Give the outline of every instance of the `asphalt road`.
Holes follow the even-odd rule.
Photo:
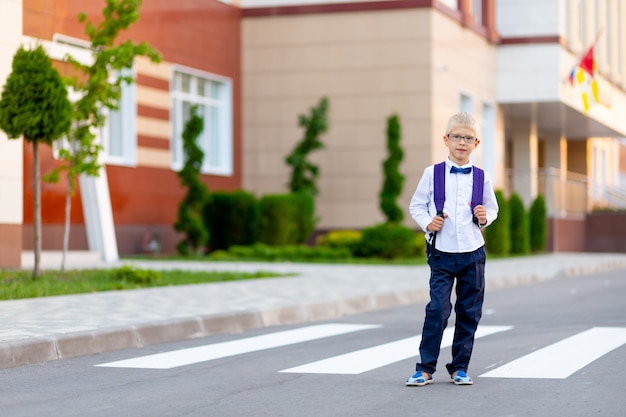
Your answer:
[[[266,328],[240,334],[226,335],[0,370],[0,413],[1,417],[26,416],[164,416],[358,416],[363,417],[422,415],[496,416],[626,416],[626,398],[623,377],[626,373],[626,277],[623,270],[607,273],[563,279],[488,293],[481,328],[486,334],[477,339],[469,373],[475,381],[474,386],[460,387],[450,384],[444,366],[450,355],[450,347],[443,347],[434,385],[420,388],[404,386],[404,381],[413,371],[423,316],[424,304],[373,312],[322,323]],[[147,355],[166,353],[152,358]]]

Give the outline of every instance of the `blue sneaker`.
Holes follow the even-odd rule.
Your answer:
[[[472,385],[473,383],[472,379],[463,371],[456,371],[451,377],[450,382],[454,383],[456,385]]]
[[[433,383],[432,375],[422,371],[418,371],[406,381],[406,386],[424,386]]]

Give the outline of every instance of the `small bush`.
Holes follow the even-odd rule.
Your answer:
[[[485,229],[486,248],[488,253],[498,255],[506,255],[510,253],[510,216],[509,205],[502,191],[498,189],[495,193],[499,208],[498,217],[490,226]]]
[[[351,258],[351,252],[345,248],[311,247],[300,245],[271,246],[264,244],[256,244],[249,246],[233,246],[228,250],[226,256],[222,251],[219,255],[219,259],[254,259],[272,261],[296,261],[319,260],[343,260]],[[209,257],[213,258],[213,254]]]
[[[293,220],[296,224],[295,237],[295,241],[292,243],[301,244],[306,243],[308,239],[311,235],[315,228],[317,221],[315,217],[315,201],[312,194],[301,192],[299,193],[293,193],[290,195],[292,200],[293,208],[292,214],[294,215]]]
[[[291,220],[293,217],[293,208],[290,204],[289,194],[271,194],[260,197],[259,206],[258,242],[270,245],[279,246],[294,243],[297,235],[296,226]]]
[[[425,237],[423,233],[417,233],[415,239],[414,256],[417,257],[425,257],[426,255],[426,241]]]
[[[121,285],[121,288],[125,288],[126,284],[133,285],[152,285],[157,284],[160,280],[160,274],[156,271],[148,269],[140,269],[129,266],[122,266],[124,267],[117,268],[113,270],[114,275]]]
[[[318,237],[316,242],[318,246],[332,248],[344,248],[349,250],[353,254],[362,237],[362,233],[360,231],[352,230],[335,230],[329,232],[326,234]]]
[[[546,244],[547,232],[547,210],[545,200],[542,195],[538,195],[533,202],[529,210],[530,230],[530,249],[534,252],[540,252],[544,250]]]
[[[415,254],[416,246],[416,234],[413,230],[401,225],[386,223],[363,229],[362,234],[362,238],[356,246],[355,252],[355,256],[362,257],[372,257],[388,259],[409,258]]]
[[[510,228],[511,254],[527,254],[530,250],[528,216],[524,207],[524,204],[519,194],[513,193],[509,201],[511,219]]]
[[[255,242],[256,238],[259,210],[257,199],[253,194],[244,191],[224,192],[226,191],[212,193],[205,206],[203,212],[204,221],[210,231],[209,245],[211,250],[215,250],[226,249],[234,245],[247,245]]]

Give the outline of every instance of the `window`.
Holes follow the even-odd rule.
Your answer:
[[[459,110],[465,112],[474,113],[474,109],[473,100],[470,96],[465,94],[461,94],[460,97]]]
[[[585,18],[586,14],[585,13],[584,0],[578,0],[578,5],[577,9],[578,17],[578,26],[579,40],[581,45],[585,45],[586,41],[586,36],[585,29],[586,27],[585,22]]]
[[[181,170],[184,160],[182,145],[182,135],[185,125],[189,118],[192,106],[197,105],[198,113],[204,120],[204,128],[198,140],[198,144],[205,154],[202,169],[202,173],[227,176],[231,176],[233,171],[232,152],[233,143],[232,134],[232,88],[230,79],[197,71],[176,68],[173,75],[172,92],[172,117],[173,135],[172,146],[173,170]]]
[[[482,25],[482,0],[471,0],[471,12],[473,16],[474,20],[474,22],[478,25]]]
[[[495,108],[493,104],[485,102],[482,103],[482,123],[480,123],[481,132],[479,134],[480,139],[482,144],[481,148],[483,153],[483,166],[486,171],[493,175],[496,171],[496,152],[495,135],[496,121]]]
[[[109,164],[130,165],[136,165],[136,150],[137,146],[136,123],[137,112],[136,111],[136,90],[135,83],[129,84],[122,82],[121,87],[121,97],[118,105],[118,109],[109,111],[106,124],[101,131],[102,144],[104,153],[104,162]],[[132,68],[121,72],[123,76],[133,75]]]
[[[136,165],[136,101],[135,84],[122,83],[122,93],[118,106],[118,110],[112,111],[104,110],[106,114],[106,124],[96,134],[96,142],[102,145],[103,149],[101,162],[109,164]],[[50,49],[50,56],[62,62],[67,54],[85,65],[90,65],[94,62],[90,43],[82,40],[59,34],[54,34]],[[58,158],[59,149],[70,149],[70,143],[67,137],[53,143],[53,157]],[[70,101],[75,102],[81,98],[80,94],[70,89],[69,95]],[[121,74],[128,75],[133,75],[133,70],[129,69]]]
[[[439,2],[445,5],[451,9],[456,10],[458,7],[457,0],[439,0]]]

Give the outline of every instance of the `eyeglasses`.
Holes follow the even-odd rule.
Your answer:
[[[462,140],[465,143],[471,144],[477,142],[478,138],[473,136],[463,136],[456,134],[451,134],[453,135],[448,134],[447,136],[449,140],[453,141],[454,142],[458,142]]]

